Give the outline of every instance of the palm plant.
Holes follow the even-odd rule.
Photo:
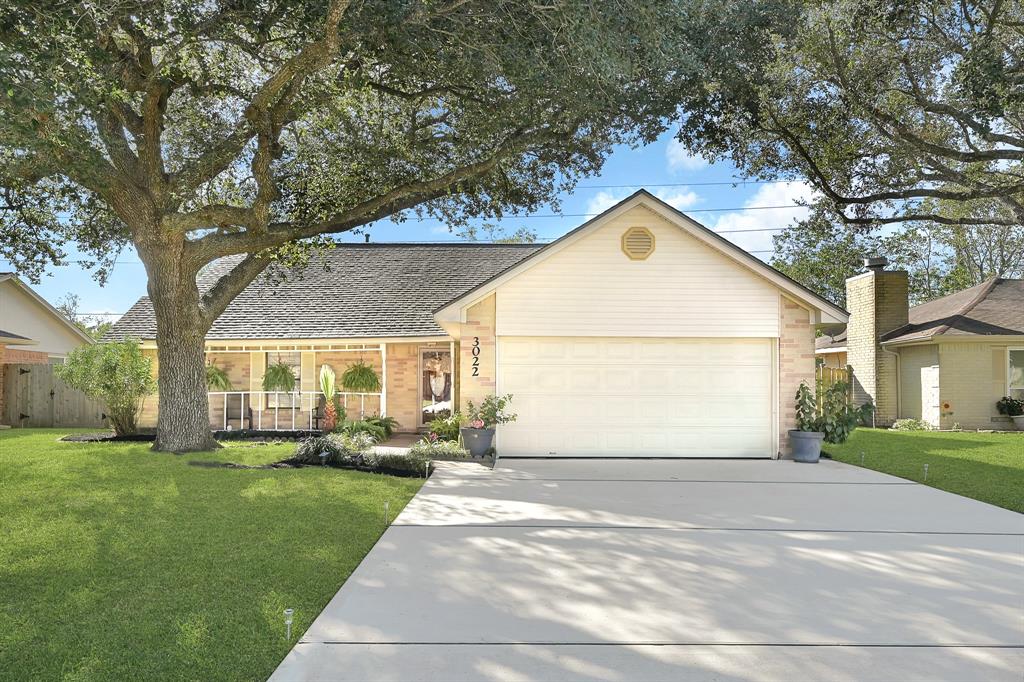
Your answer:
[[[336,402],[336,376],[334,371],[329,365],[323,364],[319,376],[321,390],[325,398],[324,417],[324,431],[333,431],[336,425],[338,412]]]
[[[208,389],[214,391],[232,391],[233,387],[226,371],[211,362],[206,365],[205,370],[205,378]]]

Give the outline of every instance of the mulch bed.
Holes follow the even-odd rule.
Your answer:
[[[112,442],[153,442],[156,437],[156,433],[140,433],[124,436],[117,436],[109,432],[98,432],[96,433],[74,434],[65,436],[59,440],[66,442],[85,442],[89,443]]]
[[[217,441],[243,441],[266,442],[299,441],[304,440],[310,437],[323,435],[321,431],[311,430],[277,431],[269,430],[217,430],[212,432]],[[101,432],[67,435],[59,440],[67,442],[87,442],[91,443],[114,442],[153,442],[156,437],[155,432],[143,432],[126,436],[117,436],[110,432]]]
[[[229,462],[220,462],[197,460],[190,461],[189,465],[207,468],[259,469],[315,468],[320,467],[324,465],[303,463],[291,458],[263,465],[248,465]],[[399,477],[410,477],[421,478],[423,473],[404,469],[397,469],[386,467],[373,467],[349,464],[330,463],[325,466],[331,468],[360,471],[368,473],[384,474]]]

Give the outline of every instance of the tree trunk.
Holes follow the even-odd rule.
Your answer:
[[[209,422],[207,386],[205,379],[205,336],[208,329],[201,312],[199,292],[195,281],[196,271],[181,259],[180,246],[166,244],[140,250],[140,256],[146,264],[149,282],[148,289],[157,321],[158,389],[158,414],[157,436],[153,449],[158,451],[185,452],[209,450],[220,447],[213,437]]]

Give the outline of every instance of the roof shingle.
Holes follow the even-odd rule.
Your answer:
[[[212,325],[207,339],[264,339],[406,337],[446,335],[433,318],[432,310],[524,259],[543,246],[538,244],[341,244],[311,259],[308,266],[281,283],[262,277],[248,286]],[[152,339],[156,337],[156,322],[151,301],[144,296],[106,333],[104,340],[119,340],[127,338]],[[201,291],[206,289],[238,263],[241,256],[218,260],[203,270],[197,279]]]

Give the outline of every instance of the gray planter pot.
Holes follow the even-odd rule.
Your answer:
[[[1020,431],[1024,431],[1024,415],[1019,415],[1013,416],[1011,418],[1013,422],[1016,429]]]
[[[472,457],[485,457],[491,448],[495,432],[494,428],[485,429],[465,428],[460,428],[460,432],[466,448]]]
[[[808,432],[796,430],[790,430],[788,433],[794,461],[809,463],[815,463],[819,461],[822,443],[824,438],[824,433],[818,432]]]

